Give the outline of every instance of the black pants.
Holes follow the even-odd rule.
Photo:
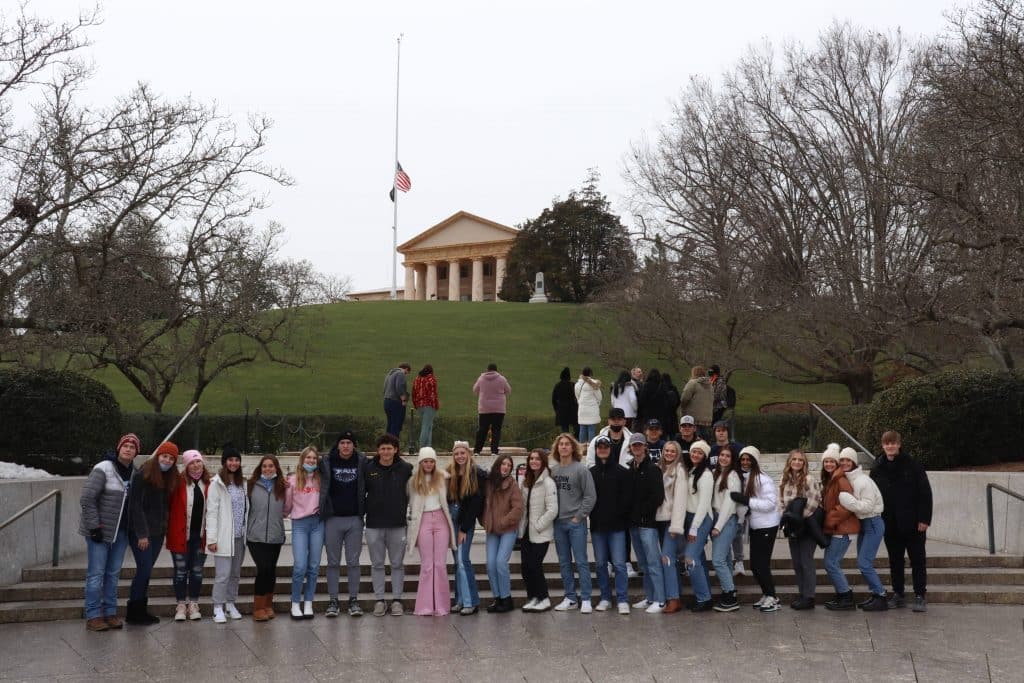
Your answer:
[[[523,537],[520,542],[522,576],[526,587],[527,597],[542,600],[549,597],[547,582],[544,573],[543,564],[550,542],[534,543]]]
[[[926,594],[927,575],[926,566],[926,532],[919,532],[915,530],[908,533],[897,530],[895,526],[891,529],[886,525],[884,540],[889,558],[892,585],[894,593],[903,596],[905,589],[905,580],[904,576],[905,566],[904,559],[905,553],[909,556],[912,572],[913,588],[915,595],[922,596]]]
[[[771,571],[771,558],[778,530],[778,525],[765,529],[749,529],[750,560],[752,572],[759,584],[763,594],[772,597],[776,596],[774,580]]]
[[[254,584],[254,595],[262,595],[273,593],[276,581],[276,571],[282,544],[273,544],[254,542],[248,542],[247,546],[256,566],[256,574]]]
[[[479,416],[479,425],[476,437],[474,452],[479,454],[482,450],[487,437],[488,429],[491,433],[491,449],[492,455],[497,455],[499,450],[500,441],[502,426],[505,415],[504,413],[481,413]]]

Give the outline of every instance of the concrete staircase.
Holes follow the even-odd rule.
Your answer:
[[[1003,555],[988,555],[979,550],[935,542],[929,544],[929,602],[936,603],[1024,604],[1024,557]],[[65,566],[56,568],[45,566],[23,570],[22,583],[0,588],[0,623],[81,619],[85,566],[84,558],[76,558]],[[149,593],[151,611],[162,617],[172,617],[175,604],[169,554],[165,550],[154,570]],[[773,569],[779,597],[786,603],[796,597],[795,580],[785,541],[779,540],[773,560]],[[290,591],[291,558],[290,545],[283,548],[275,595],[278,612],[286,612]],[[482,599],[485,604],[490,601],[481,534],[475,541],[472,552]],[[255,570],[248,558],[243,568],[239,609],[248,613],[252,605],[252,580]],[[552,596],[561,596],[561,582],[554,549],[550,548],[545,567]],[[369,563],[364,548],[359,596],[365,610],[372,605],[373,597],[369,573]],[[761,595],[751,575],[735,577],[742,604],[750,604]],[[405,586],[406,607],[411,610],[418,584],[418,565],[407,565]],[[513,599],[518,606],[525,600],[518,553],[514,553],[512,563]],[[129,550],[118,590],[121,605],[127,598],[130,582],[135,573]],[[213,577],[212,561],[207,560],[201,603],[206,617],[210,616],[210,595]],[[858,596],[866,592],[852,556],[844,561],[846,574]],[[819,603],[830,598],[833,591],[818,557]],[[327,598],[324,571],[322,567],[317,589],[316,608],[319,614],[326,606]],[[888,581],[888,559],[881,555],[875,563],[884,581]],[[642,593],[641,578],[630,580],[630,594],[637,600]],[[685,578],[682,583],[684,600],[693,595]],[[343,597],[348,594],[342,569],[341,592]],[[717,583],[712,574],[712,585],[717,594]],[[909,592],[911,584],[908,567],[907,584]]]

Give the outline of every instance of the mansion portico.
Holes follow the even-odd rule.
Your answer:
[[[397,247],[404,258],[405,275],[404,300],[496,301],[505,275],[507,257],[518,233],[516,229],[482,218],[464,211],[460,211]]]

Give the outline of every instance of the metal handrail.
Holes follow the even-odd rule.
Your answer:
[[[822,415],[854,444],[861,449],[860,453],[867,456],[869,461],[873,461],[873,457],[870,451],[840,425],[825,411],[815,403],[811,402],[810,405]]]
[[[52,566],[57,567],[59,562],[60,546],[60,537],[62,494],[59,489],[54,489],[49,492],[39,499],[22,509],[0,525],[0,531],[7,527],[51,498],[55,498],[54,525],[53,533]]]
[[[987,483],[986,488],[987,520],[988,524],[989,548],[990,554],[995,554],[995,537],[992,489],[995,489],[1007,495],[1024,502],[1024,495],[1015,491],[994,483]]]

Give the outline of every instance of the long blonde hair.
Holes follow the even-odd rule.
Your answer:
[[[317,456],[317,465],[319,466],[320,458],[318,450],[314,446],[309,445],[300,452],[298,459],[298,466],[295,473],[295,482],[296,488],[300,490],[306,487],[306,483],[307,473],[303,467],[305,457],[310,452]],[[320,482],[319,468],[308,475],[315,484],[319,488]]]
[[[472,451],[467,441],[455,441],[452,448],[452,456],[447,468],[449,476],[447,483],[447,498],[452,501],[459,501],[477,494],[479,487],[477,469]],[[461,475],[458,470],[458,466],[454,458],[455,451],[460,448],[465,449],[468,454],[466,465]]]
[[[425,496],[436,493],[443,497],[445,490],[445,474],[438,468],[436,459],[434,459],[435,466],[433,471],[428,480],[428,476],[423,470],[422,463],[418,463],[415,469],[410,485],[410,489],[418,495]]]
[[[809,464],[806,455],[802,449],[797,448],[790,451],[787,458],[780,482],[780,496],[787,486],[791,484],[796,486],[797,497],[805,496],[807,487],[807,481],[809,473]],[[791,469],[791,461],[796,456],[802,458],[804,463],[802,473],[798,475]]]

